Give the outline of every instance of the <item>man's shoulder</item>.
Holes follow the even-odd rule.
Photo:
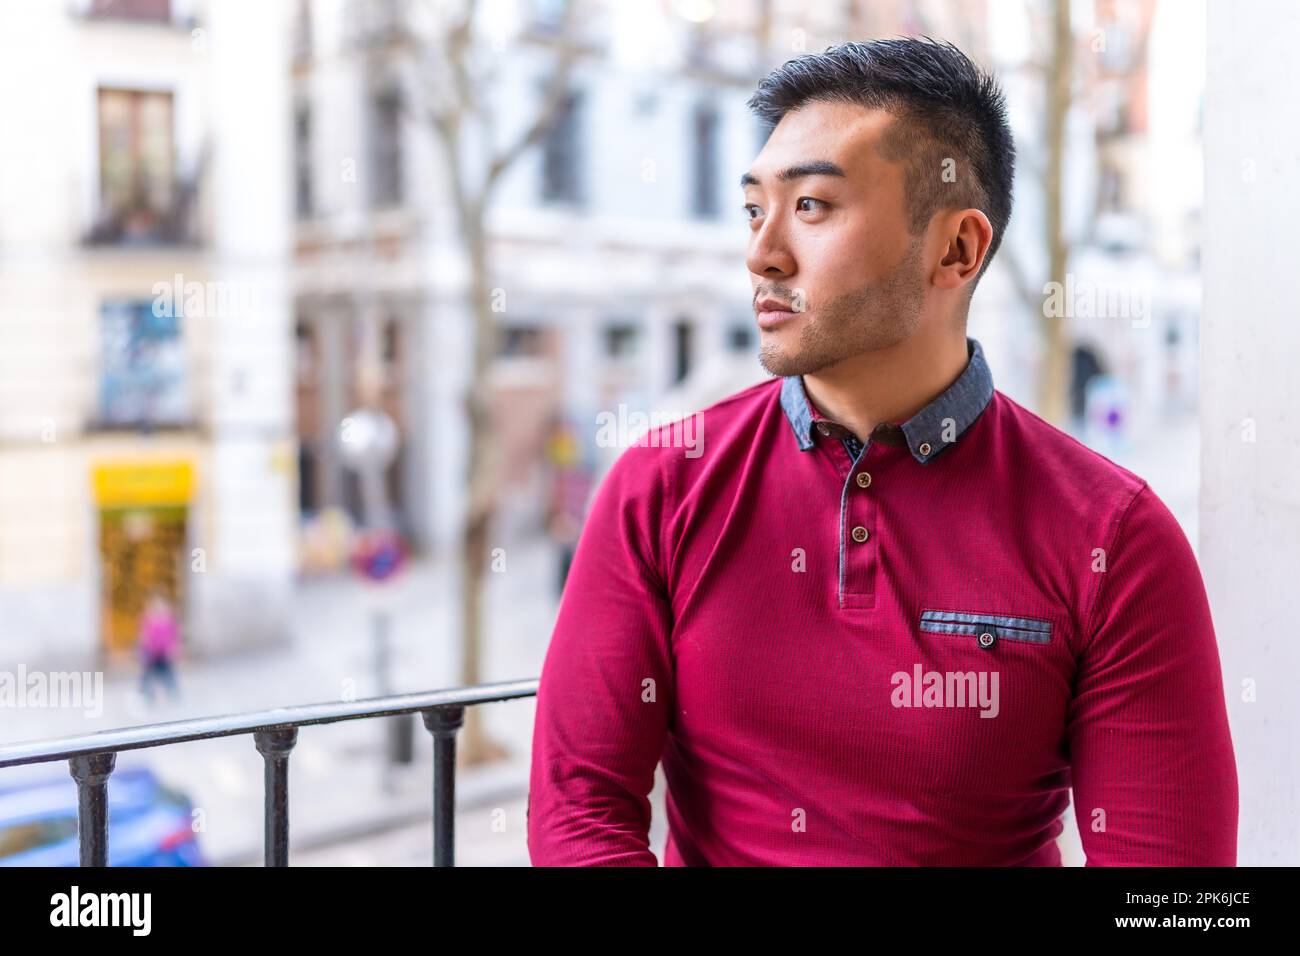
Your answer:
[[[1071,553],[1082,540],[1095,561],[1099,550],[1105,555],[1106,567],[1147,580],[1146,575],[1158,573],[1166,586],[1177,587],[1181,582],[1193,595],[1200,584],[1198,564],[1188,535],[1170,508],[1143,477],[1088,446],[1000,392],[995,392],[1000,437],[1008,453],[1023,465],[1008,484],[1007,493],[1019,503],[1021,509],[1038,514],[1047,526],[1036,526]]]
[[[1132,497],[1146,485],[1145,479],[1014,400],[999,390],[995,390],[993,400],[996,407],[1001,435],[1006,442],[1008,453],[1024,455],[1037,478],[1076,488]]]
[[[603,413],[598,420],[598,445],[614,452],[593,499],[592,510],[609,519],[640,527],[648,542],[658,542],[677,507],[708,474],[714,473],[716,463],[733,460],[732,452],[751,447],[763,418],[779,411],[780,378],[753,384],[686,414],[638,414],[624,410]],[[652,528],[660,529],[656,535],[647,531]]]
[[[1079,532],[1113,542],[1124,525],[1143,527],[1181,548],[1187,539],[1174,515],[1144,477],[1090,447],[997,390],[994,399],[1003,449],[1023,465],[1012,493],[1023,500],[1039,502],[1048,508],[1053,525],[1066,533]]]

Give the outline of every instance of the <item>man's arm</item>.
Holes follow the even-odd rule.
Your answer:
[[[649,847],[649,797],[665,737],[674,694],[670,641],[671,615],[658,557],[663,508],[660,472],[653,448],[633,446],[624,450],[597,491],[577,546],[541,674],[534,730],[527,819],[529,853],[532,865],[658,865]]]
[[[1204,583],[1188,540],[1171,513],[1146,484],[1127,506],[1109,551],[1091,616],[1090,638],[1082,649],[1067,723],[1076,815],[1088,865],[1237,865],[1238,781],[1224,698],[1221,666]]]

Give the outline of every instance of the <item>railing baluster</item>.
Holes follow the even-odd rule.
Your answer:
[[[108,808],[107,783],[115,765],[115,752],[81,755],[70,758],[70,771],[78,788],[78,819],[79,865],[83,867],[97,866],[105,868],[108,864]]]
[[[296,742],[297,727],[284,729],[254,732],[256,748],[264,756],[264,865],[268,867],[287,867],[289,835],[288,800],[288,756]]]
[[[448,706],[421,711],[426,728],[433,734],[433,866],[438,867],[454,867],[455,781],[456,735],[463,722],[464,706]]]

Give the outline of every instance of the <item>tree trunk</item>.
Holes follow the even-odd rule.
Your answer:
[[[1064,232],[1063,172],[1072,76],[1072,34],[1070,20],[1070,0],[1054,0],[1052,61],[1047,74],[1047,137],[1048,159],[1045,181],[1046,215],[1046,237],[1049,260],[1048,279],[1064,288],[1068,269],[1069,248]],[[1066,419],[1070,344],[1068,308],[1059,316],[1051,315],[1044,306],[1040,311],[1043,351],[1039,380],[1038,407],[1043,418],[1059,426]]]
[[[481,684],[480,656],[484,636],[483,601],[484,579],[488,563],[497,479],[493,450],[490,372],[495,349],[496,331],[490,300],[490,291],[482,206],[467,204],[462,230],[470,260],[470,314],[473,325],[473,357],[470,380],[466,392],[466,419],[468,431],[467,496],[460,539],[460,574],[462,687]],[[489,737],[483,724],[482,707],[468,707],[458,749],[463,764],[485,763],[508,755],[506,749]]]
[[[544,108],[518,141],[487,164],[485,174],[467,175],[462,129],[467,121],[476,120],[492,142],[491,115],[474,94],[475,81],[465,59],[472,44],[476,3],[472,0],[464,14],[450,30],[435,55],[450,66],[451,82],[436,84],[454,100],[447,108],[434,107],[428,115],[444,154],[460,237],[470,261],[469,315],[472,325],[473,357],[464,399],[468,432],[466,501],[458,543],[460,601],[459,642],[462,655],[462,686],[481,684],[480,655],[484,637],[484,580],[490,554],[499,469],[496,460],[499,450],[492,428],[490,375],[496,352],[496,326],[492,306],[485,219],[491,192],[503,173],[518,157],[538,142],[554,120],[565,97],[570,71],[582,45],[575,44],[560,55],[549,80]],[[480,707],[467,707],[459,739],[458,761],[468,764],[495,760],[508,752],[485,733]],[[577,0],[564,5],[561,35],[568,37],[583,19]]]

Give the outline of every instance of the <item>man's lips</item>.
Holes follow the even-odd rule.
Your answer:
[[[773,299],[762,299],[755,304],[757,323],[762,329],[771,329],[790,319],[796,313],[788,306]]]

